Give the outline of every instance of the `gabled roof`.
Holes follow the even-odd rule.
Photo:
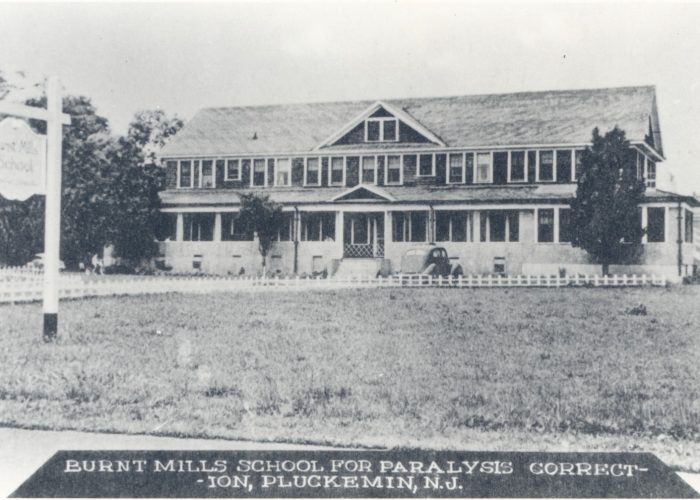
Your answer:
[[[395,201],[394,197],[384,189],[379,187],[364,184],[360,184],[332,197],[329,201],[378,201]]]
[[[381,101],[377,101],[352,120],[345,124],[341,129],[337,130],[330,136],[319,144],[315,149],[333,145],[339,139],[378,110],[383,109],[412,128],[432,142],[438,145],[445,146],[444,142],[407,113],[401,109]]]
[[[604,132],[616,125],[626,131],[629,141],[642,142],[648,132],[650,119],[653,127],[656,150],[662,155],[654,86],[641,86],[600,89],[570,90],[426,98],[390,99],[381,102],[406,114],[441,139],[446,146],[457,148],[557,144],[584,144],[590,142],[592,128],[597,126]],[[162,151],[163,157],[248,154],[292,154],[310,152],[327,139],[330,133],[344,128],[372,105],[374,101],[357,101],[246,107],[210,108],[200,110]]]

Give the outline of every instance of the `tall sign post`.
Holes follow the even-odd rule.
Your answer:
[[[44,276],[43,305],[43,337],[45,341],[53,341],[57,335],[58,323],[58,307],[59,299],[58,295],[60,238],[61,191],[62,165],[62,126],[61,122],[62,106],[62,99],[59,78],[50,76],[47,83],[47,108],[48,112],[47,127],[47,164],[46,181],[44,259],[45,257]]]
[[[0,102],[0,114],[5,114],[47,121],[47,131],[46,138],[34,133],[24,121],[8,118],[0,122],[0,194],[9,199],[25,200],[35,194],[46,194],[43,309],[43,339],[48,342],[55,340],[58,329],[58,299],[61,191],[62,141],[62,124],[71,124],[70,116],[62,113],[62,99],[59,79],[51,76],[47,82],[47,109]]]

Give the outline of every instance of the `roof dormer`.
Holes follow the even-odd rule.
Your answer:
[[[388,143],[419,143],[445,146],[442,140],[403,110],[385,103],[378,101],[360,114],[331,136],[316,147],[317,150],[328,146]]]

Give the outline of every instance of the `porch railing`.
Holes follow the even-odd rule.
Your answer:
[[[344,248],[344,257],[349,258],[376,258],[384,256],[384,247],[383,243],[379,242],[375,244],[357,244],[345,243]]]

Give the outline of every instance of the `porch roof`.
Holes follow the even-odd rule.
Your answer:
[[[434,204],[462,202],[468,204],[499,203],[525,203],[560,202],[568,200],[575,195],[576,186],[571,184],[542,184],[538,185],[504,186],[420,186],[383,186],[379,188],[391,196],[394,201],[370,200],[376,203],[396,204],[403,203],[419,203]],[[255,191],[261,194],[269,194],[271,199],[285,205],[321,205],[326,204],[330,207],[339,203],[362,203],[363,199],[332,201],[352,189],[347,187],[330,187],[326,188],[268,188]],[[241,201],[238,192],[226,189],[198,189],[194,190],[169,190],[159,193],[164,206],[205,206],[236,205]],[[648,189],[645,196],[649,202],[686,202],[693,206],[700,205],[697,199],[660,190]]]
[[[625,130],[629,141],[643,142],[649,130],[650,119],[653,125],[654,143],[658,152],[663,155],[657,116],[655,90],[653,86],[566,90],[422,98],[390,99],[382,101],[409,116],[436,136],[448,147],[462,148],[556,144],[584,144],[590,141],[592,128],[598,126],[603,133],[616,125]],[[332,132],[340,130],[371,105],[373,101],[356,101],[239,107],[206,108],[199,111],[161,152],[161,157],[177,157],[211,155],[247,155],[302,154],[314,151]],[[343,149],[393,149],[393,145],[345,145]]]

